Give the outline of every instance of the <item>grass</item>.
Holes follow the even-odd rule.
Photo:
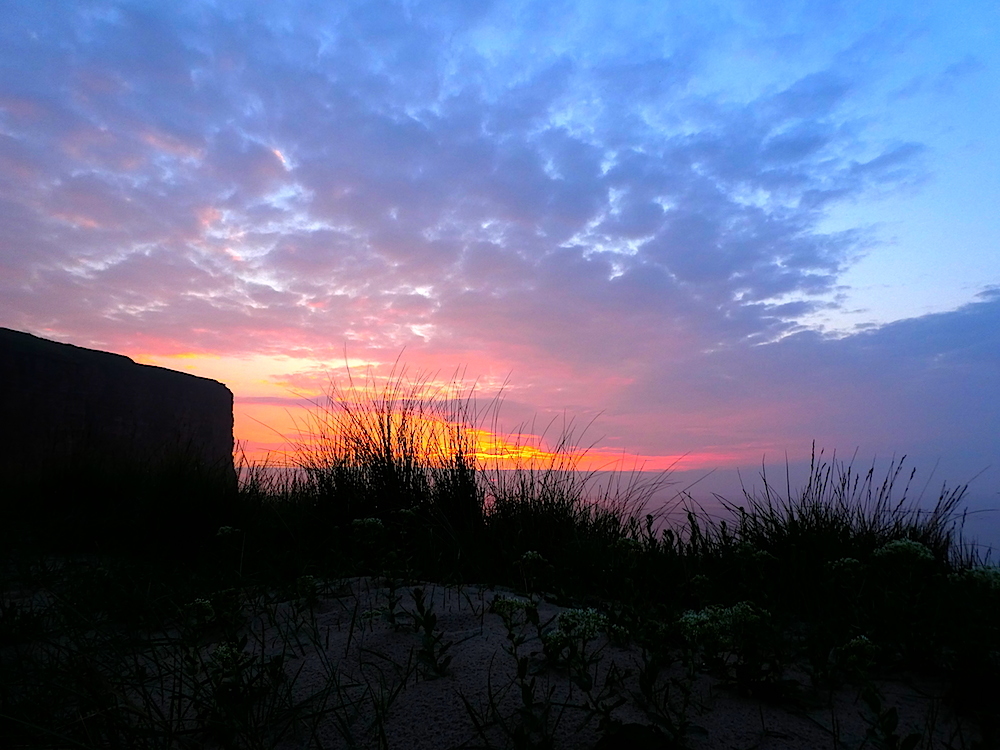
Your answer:
[[[644,511],[665,477],[619,476],[611,483],[575,469],[572,450],[512,469],[476,455],[475,430],[499,405],[478,413],[470,393],[455,385],[440,391],[400,371],[380,390],[351,382],[316,407],[295,455],[294,472],[244,465],[238,489],[195,467],[150,478],[80,470],[47,487],[21,485],[12,504],[40,504],[60,493],[89,493],[88,513],[9,516],[0,589],[0,736],[5,747],[389,747],[393,705],[417,683],[460,681],[459,642],[445,632],[441,596],[462,595],[472,618],[501,617],[507,637],[480,692],[461,695],[471,746],[534,748],[565,746],[567,728],[590,726],[607,740],[652,747],[696,745],[716,691],[803,713],[834,709],[835,696],[851,690],[868,729],[860,738],[841,737],[838,715],[825,725],[832,747],[941,747],[938,712],[916,727],[903,727],[885,687],[889,678],[920,676],[943,686],[937,703],[957,714],[947,747],[1000,747],[1000,571],[970,553],[960,537],[965,487],[943,488],[934,507],[922,509],[909,498],[912,475],[896,462],[884,478],[816,454],[804,488],[779,492],[771,485],[726,505],[730,517],[723,521],[690,503],[684,525],[672,527]],[[405,659],[377,647],[384,629],[413,643]],[[489,605],[482,592],[499,587],[513,593]],[[622,648],[638,656],[631,666],[615,661]],[[626,708],[646,718],[639,723],[621,720]],[[568,607],[559,614],[538,614],[553,603]],[[578,443],[566,429],[561,448]]]

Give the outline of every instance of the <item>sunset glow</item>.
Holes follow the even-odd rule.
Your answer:
[[[315,431],[317,416],[337,408],[328,400],[330,385],[335,383],[341,396],[358,404],[371,402],[392,378],[392,362],[380,368],[385,374],[381,378],[373,376],[373,363],[351,358],[334,368],[324,369],[324,363],[285,357],[255,357],[234,359],[190,352],[163,356],[144,354],[134,356],[137,362],[183,371],[227,383],[238,394],[234,410],[234,432],[242,457],[253,462],[296,463],[296,453]],[[482,424],[460,425],[472,443],[470,453],[483,465],[505,468],[542,468],[556,465],[573,467],[583,471],[631,470],[659,472],[703,469],[756,461],[759,445],[747,446],[746,450],[656,455],[645,455],[602,445],[598,433],[578,435],[581,445],[558,445],[566,434],[558,416],[547,425],[534,425],[539,432],[524,432],[524,425],[503,429],[502,401],[506,389],[516,393],[516,384],[500,381],[487,383],[441,380],[419,375],[407,382],[408,395],[434,402],[452,394],[461,399],[470,399],[470,409],[475,412],[477,402],[488,412],[484,417],[498,422],[496,432],[483,428]],[[299,371],[298,377],[277,377],[267,374],[283,368]],[[433,434],[447,429],[445,422],[430,430]],[[352,384],[352,369],[360,379]],[[433,453],[448,452],[443,446]]]
[[[149,3],[115,0],[105,3],[15,4],[3,18],[0,88],[0,325],[225,382],[235,395],[235,438],[251,460],[287,456],[332,383],[384,382],[393,370],[424,374],[428,398],[458,380],[483,408],[499,399],[495,420],[473,421],[474,453],[484,462],[553,462],[565,427],[574,435],[567,459],[590,471],[618,465],[652,471],[756,470],[763,462],[805,462],[813,446],[866,460],[905,455],[936,483],[974,481],[969,496],[984,507],[1000,506],[1000,141],[1000,6],[991,2],[766,4],[724,0],[670,3],[344,3]]]

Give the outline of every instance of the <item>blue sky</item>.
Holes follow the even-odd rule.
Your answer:
[[[0,39],[0,325],[219,378],[234,388],[239,436],[263,447],[270,439],[256,427],[318,390],[345,360],[388,367],[399,355],[415,369],[449,373],[462,365],[487,396],[506,380],[510,423],[563,414],[596,423],[597,450],[632,452],[655,461],[688,454],[687,467],[755,465],[765,456],[802,458],[813,444],[867,457],[907,454],[960,483],[992,465],[973,488],[989,501],[1000,491],[1000,169],[1000,6],[992,2],[637,3],[463,2],[170,2],[9,2]]]

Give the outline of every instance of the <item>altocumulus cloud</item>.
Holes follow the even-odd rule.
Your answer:
[[[704,2],[670,9],[595,4],[454,2],[256,3],[26,2],[7,5],[0,40],[0,318],[3,324],[113,349],[236,354],[304,352],[323,362],[347,345],[362,353],[408,351],[444,365],[487,360],[531,385],[517,397],[536,408],[607,409],[610,442],[653,453],[711,447],[736,453],[815,436],[863,443],[848,432],[880,425],[872,448],[883,449],[932,421],[912,405],[934,401],[956,418],[945,437],[975,434],[996,454],[996,406],[985,411],[955,395],[967,384],[997,392],[996,295],[955,311],[836,339],[804,328],[803,317],[837,304],[838,278],[874,241],[866,229],[824,230],[828,207],[917,184],[926,174],[919,139],[873,136],[851,103],[869,95],[893,50],[914,30],[874,15],[865,29],[826,48],[810,46],[809,35],[834,25],[839,5],[826,2],[796,13],[797,36],[786,33],[789,19]],[[722,86],[717,69],[725,58],[735,67],[774,64],[768,79]]]

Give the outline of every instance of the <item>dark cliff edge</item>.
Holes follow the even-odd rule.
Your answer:
[[[52,341],[22,332],[0,327],[0,496],[5,515],[14,512],[76,523],[106,515],[131,525],[163,524],[166,508],[174,508],[179,519],[184,515],[217,516],[210,506],[218,505],[218,497],[235,490],[236,478],[233,462],[233,394],[223,383],[159,367],[139,364],[125,356]],[[164,506],[152,512],[153,504]]]

